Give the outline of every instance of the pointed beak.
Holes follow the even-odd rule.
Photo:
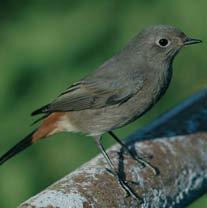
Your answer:
[[[202,42],[202,40],[193,38],[189,38],[189,37],[184,40],[184,45],[190,45],[200,43]]]

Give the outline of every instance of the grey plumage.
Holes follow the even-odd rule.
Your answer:
[[[180,49],[185,45],[184,43],[187,39],[186,35],[178,29],[172,26],[158,25],[146,29],[133,38],[126,47],[109,60],[102,65],[94,72],[81,80],[70,87],[51,103],[44,107],[32,113],[34,115],[40,113],[67,112],[70,122],[82,132],[92,135],[99,135],[120,127],[136,119],[142,115],[156,103],[164,93],[169,85],[172,75],[172,63],[173,59]],[[162,39],[168,40],[169,45],[162,47],[158,42]]]

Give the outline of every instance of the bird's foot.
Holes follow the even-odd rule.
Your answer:
[[[154,175],[159,175],[160,172],[159,169],[152,165],[143,158],[138,156],[139,155],[135,155],[129,148],[125,148],[125,149],[130,156],[140,164],[143,166],[141,167],[149,167],[152,171]]]
[[[136,201],[140,204],[144,203],[143,202],[143,199],[136,194],[133,190],[128,184],[126,180],[123,180],[121,176],[116,172],[113,171],[109,169],[107,169],[108,171],[109,172],[115,177],[123,191],[124,191],[125,195],[125,198],[131,197],[135,199],[136,199]]]
[[[147,167],[149,167],[152,171],[154,175],[159,175],[159,169],[155,167],[148,162],[143,158],[137,155],[136,153],[136,155],[130,150],[132,149],[129,149],[128,145],[123,142],[111,131],[109,133],[122,147],[130,156],[140,164],[142,165],[142,168]]]

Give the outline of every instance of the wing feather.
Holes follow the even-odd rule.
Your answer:
[[[92,81],[94,80],[83,80],[72,85],[65,91],[58,96],[54,101],[47,105],[33,112],[32,115],[35,115],[43,113],[61,112],[74,111],[79,111],[87,109],[93,109],[102,108],[110,105],[121,104],[129,99],[142,88],[144,80],[139,78],[140,82],[134,83],[123,82],[121,86],[117,86],[113,81],[111,83],[108,79],[104,82],[101,80]]]

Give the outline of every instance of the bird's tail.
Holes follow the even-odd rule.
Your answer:
[[[3,155],[0,158],[0,165],[1,165],[8,160],[17,154],[31,145],[32,145],[32,135],[33,135],[35,131],[34,131],[28,135],[18,143],[14,146],[8,151]]]
[[[43,120],[43,122],[39,128],[35,130],[10,149],[10,150],[0,157],[0,165],[1,165],[8,160],[31,145],[37,141],[48,136],[53,134],[59,131],[57,124],[57,123],[63,114],[61,113],[53,113]]]

